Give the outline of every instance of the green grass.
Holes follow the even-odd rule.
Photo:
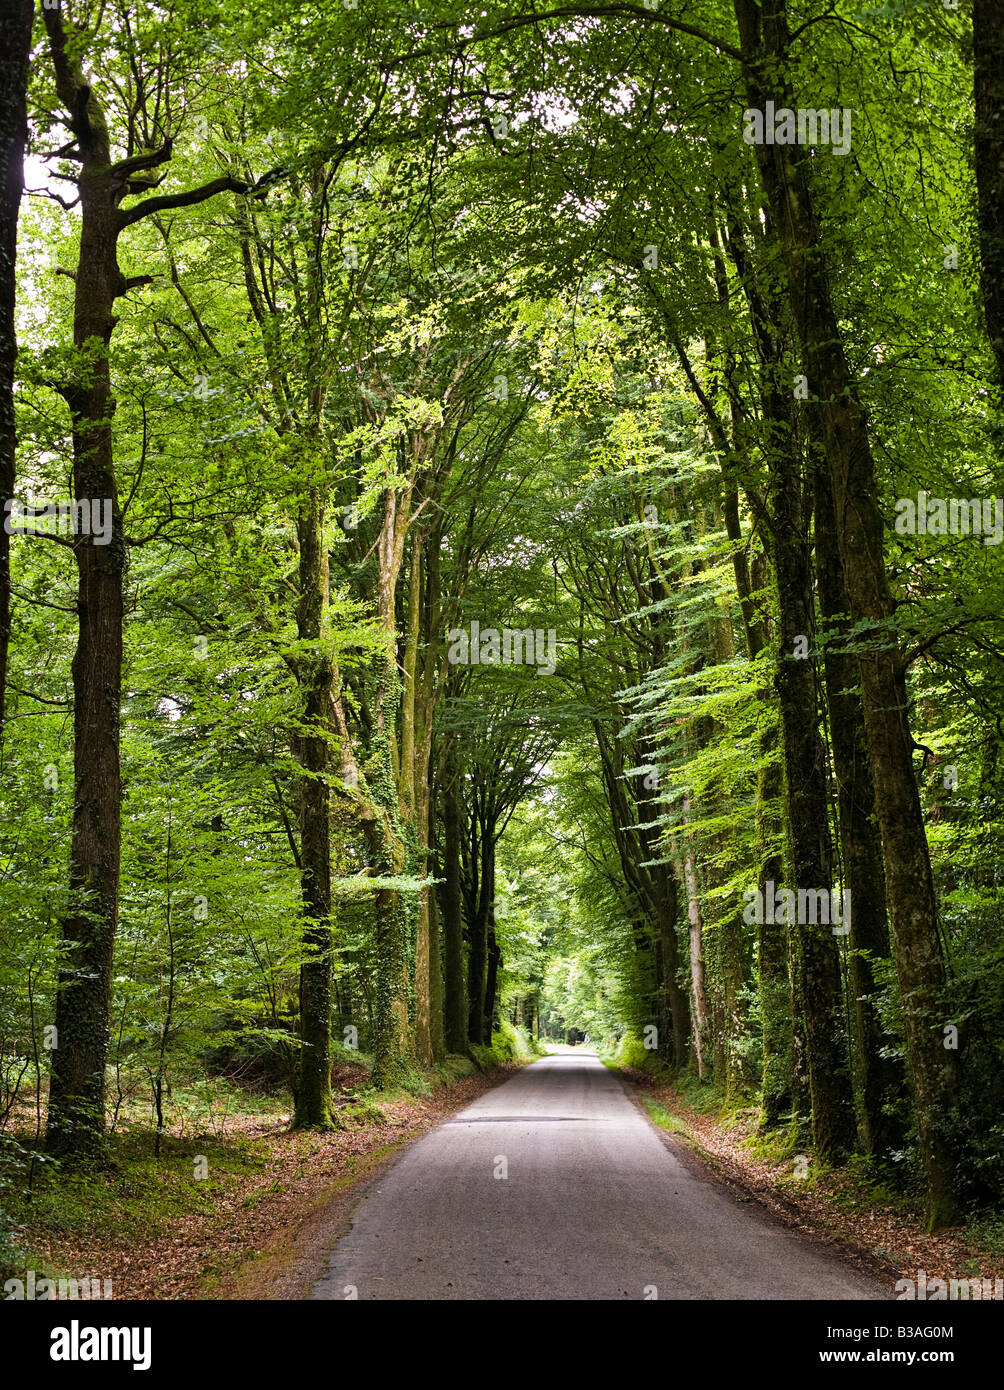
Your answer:
[[[646,1110],[653,1121],[656,1125],[667,1132],[689,1134],[689,1129],[685,1122],[664,1107],[651,1096],[644,1094],[642,1100]]]
[[[154,1136],[149,1103],[141,1090],[122,1104],[115,1131],[108,1136],[108,1162],[101,1168],[70,1172],[44,1160],[36,1165],[31,1193],[27,1189],[28,1146],[17,1156],[12,1144],[0,1165],[0,1282],[32,1267],[40,1276],[67,1277],[66,1271],[49,1267],[40,1247],[155,1240],[157,1235],[185,1216],[213,1211],[215,1198],[244,1179],[264,1171],[267,1157],[255,1137],[236,1131],[236,1121],[282,1125],[291,1115],[292,1103],[286,1092],[268,1093],[246,1089],[227,1077],[201,1075],[177,1081],[171,1091],[167,1119],[182,1132],[162,1134],[159,1157],[153,1156]],[[476,1056],[451,1055],[431,1070],[405,1067],[396,1086],[379,1092],[366,1084],[372,1058],[334,1042],[336,1122],[341,1128],[388,1123],[380,1103],[429,1094],[458,1080],[507,1062],[532,1060],[541,1050],[523,1032],[504,1023],[490,1048],[472,1049]],[[338,1063],[355,1068],[358,1081],[338,1086]],[[249,1208],[279,1189],[278,1180],[270,1188],[246,1197],[242,1204]],[[207,1178],[195,1178],[194,1161],[201,1154],[208,1162]]]
[[[793,1122],[787,1125],[751,1135],[744,1143],[744,1147],[751,1156],[779,1166],[805,1150],[807,1138],[801,1123]]]
[[[66,1173],[49,1164],[37,1175],[31,1194],[23,1182],[11,1182],[5,1202],[5,1219],[10,1223],[7,1244],[0,1251],[0,1265],[6,1278],[26,1268],[34,1268],[40,1276],[66,1277],[66,1271],[51,1267],[46,1257],[32,1246],[50,1241],[55,1244],[153,1239],[183,1216],[212,1210],[213,1196],[266,1166],[253,1141],[241,1135],[184,1139],[163,1135],[159,1159],[152,1154],[152,1133],[135,1129],[110,1136],[108,1167]],[[194,1155],[204,1155],[208,1161],[207,1179],[194,1178]]]
[[[1004,1260],[1004,1213],[998,1211],[977,1217],[970,1224],[968,1233],[971,1238]]]
[[[531,1039],[523,1029],[503,1021],[499,1030],[492,1034],[492,1047],[471,1045],[470,1052],[479,1070],[486,1071],[503,1063],[520,1062],[529,1062],[544,1054],[544,1050],[536,1039]]]

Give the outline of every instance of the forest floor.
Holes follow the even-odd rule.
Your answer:
[[[18,1183],[5,1194],[6,1221],[13,1227],[1,1263],[14,1278],[33,1268],[37,1277],[111,1279],[114,1299],[296,1299],[306,1295],[355,1202],[360,1184],[372,1179],[407,1144],[509,1077],[521,1063],[505,1063],[477,1073],[466,1059],[454,1058],[439,1073],[426,1078],[427,1093],[390,1092],[352,1098],[351,1089],[366,1080],[362,1068],[347,1068],[335,1080],[342,1099],[341,1128],[329,1132],[289,1130],[288,1102],[216,1083],[212,1089],[214,1108],[185,1118],[184,1109],[162,1136],[159,1158],[154,1153],[150,1121],[121,1114],[110,1142],[109,1168],[74,1176],[42,1170],[29,1196]]]
[[[931,1235],[924,1231],[922,1207],[890,1191],[865,1165],[853,1163],[844,1168],[815,1170],[811,1161],[805,1178],[795,1176],[795,1158],[801,1147],[794,1132],[784,1131],[764,1139],[756,1133],[758,1106],[727,1107],[705,1087],[691,1081],[677,1082],[630,1067],[608,1062],[635,1090],[655,1124],[685,1141],[739,1200],[758,1202],[789,1226],[835,1248],[879,1261],[891,1274],[916,1280],[921,1269],[932,1279],[1004,1277],[1004,1218],[999,1213]]]
[[[0,1230],[2,1275],[111,1279],[115,1299],[302,1299],[308,1295],[364,1192],[408,1143],[455,1115],[518,1070],[520,1062],[503,1063],[475,1073],[471,1062],[453,1057],[448,1066],[421,1079],[425,1093],[367,1091],[365,1068],[344,1063],[334,1080],[343,1127],[329,1132],[290,1131],[288,1099],[252,1091],[219,1078],[204,1081],[202,1092],[173,1096],[173,1122],[161,1137],[161,1155],[155,1157],[148,1105],[125,1103],[117,1117],[108,1169],[73,1176],[42,1168],[29,1194],[16,1182],[3,1192],[7,1241]],[[958,1279],[1004,1275],[1004,1218],[987,1218],[931,1236],[923,1231],[920,1208],[886,1189],[863,1164],[793,1176],[799,1139],[787,1131],[764,1140],[755,1134],[756,1108],[725,1108],[706,1086],[615,1066],[657,1126],[680,1137],[739,1201],[759,1203],[789,1227],[839,1251],[863,1256],[895,1276]]]

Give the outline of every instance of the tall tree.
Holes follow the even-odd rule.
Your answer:
[[[938,928],[938,909],[922,811],[912,761],[914,742],[908,723],[903,653],[895,639],[894,609],[885,566],[882,516],[876,500],[875,471],[865,412],[848,361],[835,309],[818,216],[809,181],[805,147],[764,143],[756,146],[759,169],[783,255],[793,318],[798,332],[814,412],[825,447],[833,492],[838,540],[854,621],[870,631],[869,647],[860,653],[865,719],[875,781],[886,868],[888,901],[896,964],[903,1001],[916,1116],[928,1188],[928,1220],[932,1229],[950,1221],[956,1213],[952,1161],[942,1122],[957,1096],[955,1054],[944,1048],[940,1025],[945,974]],[[768,99],[778,110],[798,107],[789,80],[790,31],[785,0],[734,0],[749,107],[766,113]]]
[[[114,409],[109,356],[116,300],[151,277],[125,277],[118,264],[119,239],[128,228],[158,213],[196,204],[227,190],[247,192],[246,185],[229,175],[177,194],[149,196],[125,209],[121,203],[131,195],[149,191],[149,173],[170,161],[172,145],[157,98],[162,97],[167,70],[162,67],[138,95],[121,137],[129,152],[117,159],[97,80],[84,74],[82,52],[100,47],[100,37],[73,23],[65,9],[46,9],[43,13],[62,117],[73,138],[62,154],[78,166],[76,181],[80,205],[80,242],[74,281],[73,341],[76,355],[71,377],[56,383],[72,417],[74,501],[111,510],[111,528],[106,544],[94,531],[78,533],[73,546],[78,575],[78,641],[73,663],[74,711],[74,816],[69,875],[70,906],[62,924],[64,954],[55,1016],[59,1045],[53,1054],[47,1136],[51,1152],[64,1159],[91,1159],[103,1153],[105,1064],[108,1044],[111,970],[118,910],[121,816],[120,733],[123,603],[126,543],[116,477],[113,435]]]
[[[24,182],[23,158],[27,135],[27,113],[26,96],[33,16],[33,0],[13,0],[0,17],[0,244],[0,494],[5,500],[14,497],[17,440],[14,404],[14,386],[17,350],[15,326],[16,264],[18,219]],[[5,722],[8,652],[10,636],[10,536],[6,527],[0,528],[0,740]]]

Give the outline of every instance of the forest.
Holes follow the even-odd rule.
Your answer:
[[[0,66],[0,496],[0,1210],[0,1268],[24,1266],[22,1220],[54,1184],[125,1161],[130,1143],[160,1166],[194,1150],[177,1126],[197,1097],[266,1094],[291,1132],[335,1133],[379,1099],[580,1043],[627,1070],[661,1076],[829,1172],[862,1173],[931,1233],[980,1221],[1004,1231],[1004,7],[988,0],[645,0],[464,8],[444,0],[6,0]]]

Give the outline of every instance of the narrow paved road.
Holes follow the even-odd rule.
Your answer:
[[[827,1251],[778,1225],[757,1206],[740,1203],[668,1145],[627,1096],[622,1084],[594,1055],[578,1052],[550,1056],[534,1063],[407,1149],[361,1203],[351,1228],[332,1253],[329,1271],[310,1295],[318,1299],[406,1299],[767,1299],[890,1298],[892,1294]]]

